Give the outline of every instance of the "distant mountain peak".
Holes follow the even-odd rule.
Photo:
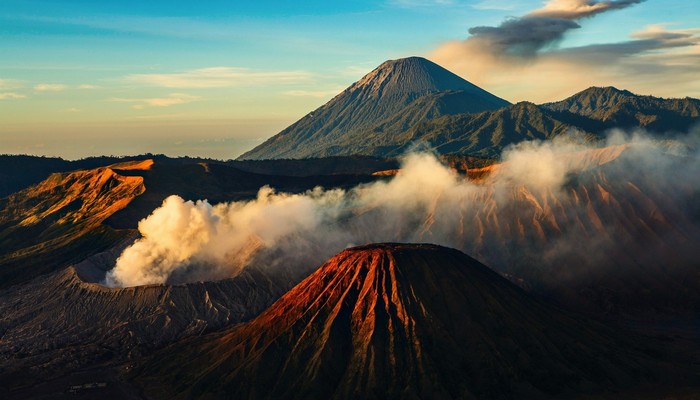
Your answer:
[[[629,96],[634,96],[634,93],[624,89],[619,89],[613,86],[592,86],[574,95],[575,96],[585,94],[590,94],[594,93],[601,94],[621,94]]]
[[[350,87],[349,91],[361,90],[372,96],[385,96],[426,93],[455,90],[482,90],[464,79],[440,66],[424,58],[414,56],[406,58],[386,61]]]
[[[590,118],[609,124],[613,127],[643,127],[647,129],[662,131],[686,131],[700,113],[700,101],[691,98],[679,99],[666,99],[658,97],[637,95],[627,90],[622,90],[612,86],[605,87],[591,87],[575,94],[568,98],[561,101],[542,104],[543,108],[559,112],[565,112]]]
[[[359,149],[354,146],[365,142],[369,132],[378,132],[377,128],[381,126],[384,138],[390,138],[394,135],[399,135],[418,123],[446,114],[473,113],[497,109],[510,105],[507,101],[497,97],[427,59],[419,57],[410,57],[386,61],[324,105],[304,117],[257,147],[239,157],[245,159],[309,158],[353,154],[375,155],[373,150]],[[388,128],[386,122],[391,122],[393,126]]]

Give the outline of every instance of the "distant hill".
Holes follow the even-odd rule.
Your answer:
[[[329,157],[298,160],[293,159],[265,160],[230,160],[226,161],[195,157],[170,157],[160,154],[144,154],[124,157],[107,156],[91,157],[73,161],[65,160],[61,158],[23,155],[0,155],[0,198],[4,197],[38,183],[55,173],[59,173],[103,167],[124,162],[147,159],[152,159],[159,165],[181,166],[199,163],[225,165],[243,171],[264,175],[299,177],[338,175],[370,175],[377,171],[398,168],[398,160],[366,156],[347,156]]]
[[[55,172],[64,172],[71,169],[70,162],[60,158],[48,157],[40,157],[21,155],[0,155],[0,198],[8,195],[24,188],[28,186],[39,182]]]
[[[427,142],[440,153],[457,153],[493,157],[498,157],[505,146],[527,140],[545,140],[575,132],[578,140],[591,141],[600,139],[607,130],[615,128],[643,128],[660,137],[669,132],[674,133],[686,132],[700,122],[700,100],[691,98],[677,99],[665,99],[648,96],[639,96],[630,92],[609,87],[605,88],[592,87],[559,102],[537,105],[527,102],[521,102],[498,110],[472,114],[448,115],[419,123],[396,137],[382,138],[367,144],[365,154],[395,156],[404,152],[416,142]]]
[[[399,164],[398,160],[367,156],[338,156],[334,157],[299,159],[244,160],[234,160],[228,161],[224,164],[245,171],[259,174],[285,176],[296,176],[301,177],[331,175],[365,175],[387,169],[398,168]]]
[[[422,120],[458,113],[471,113],[496,109],[507,106],[508,102],[489,93],[441,67],[423,58],[411,57],[403,59],[387,61],[318,109],[310,113],[261,145],[239,157],[243,159],[307,158],[339,155],[368,154],[356,151],[353,146],[365,142],[367,130],[380,126],[391,127],[397,126],[404,129]]]
[[[591,87],[564,100],[557,102],[542,104],[541,108],[561,113],[559,117],[585,129],[596,130],[615,128],[630,128],[639,127],[660,133],[664,133],[669,131],[684,132],[700,121],[700,100],[687,97],[680,99],[668,99],[636,95],[626,90],[622,90],[612,87]],[[577,119],[576,115],[590,119]]]
[[[6,154],[0,156],[0,198],[4,197],[38,183],[45,179],[51,174],[98,168],[122,162],[147,159],[169,160],[180,163],[193,162],[200,159],[185,157],[176,159],[163,156],[150,154],[121,157],[105,156],[89,157],[77,160],[67,160],[56,157],[51,157],[24,155],[14,155]]]

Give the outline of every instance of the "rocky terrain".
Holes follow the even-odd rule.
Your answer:
[[[89,259],[80,264],[4,291],[0,295],[0,393],[23,389],[73,373],[87,369],[121,366],[134,362],[151,351],[184,338],[227,327],[255,316],[286,291],[287,287],[276,278],[271,278],[257,271],[246,271],[234,278],[217,282],[205,282],[174,286],[157,285],[120,289],[109,288],[83,280],[79,271],[92,268],[84,264],[94,262]]]
[[[116,231],[102,224],[108,217],[127,206],[134,198],[145,192],[143,177],[122,175],[117,172],[118,168],[131,171],[150,168],[153,161],[145,161],[87,170],[54,174],[44,181],[0,200],[0,288],[31,279],[42,274],[80,261],[90,255],[107,249],[123,239],[127,233]]]
[[[254,320],[223,332],[194,338],[158,352],[130,375],[154,398],[321,398],[444,398],[477,399],[566,397],[623,390],[670,377],[669,372],[658,368],[666,361],[653,358],[654,350],[638,338],[621,335],[595,323],[566,314],[532,298],[482,264],[458,251],[433,245],[375,244],[346,250],[331,259]],[[672,382],[686,382],[693,374],[681,367]],[[671,380],[660,384],[671,388]]]

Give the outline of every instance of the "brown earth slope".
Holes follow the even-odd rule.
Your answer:
[[[261,187],[267,185],[282,191],[297,193],[312,189],[317,186],[329,188],[353,186],[376,179],[369,174],[347,174],[304,176],[300,177],[268,175],[246,172],[218,162],[211,163],[161,158],[154,160],[135,160],[93,169],[53,174],[46,180],[0,200],[0,288],[31,280],[39,275],[55,271],[81,261],[89,256],[106,250],[134,234],[138,221],[147,216],[170,195],[177,194],[188,200],[208,199],[212,203],[254,198]]]
[[[628,337],[623,338],[600,326],[578,318],[573,318],[534,299],[477,261],[455,250],[433,245],[375,244],[346,250],[334,257],[254,320],[230,331],[189,340],[158,353],[132,375],[152,398],[226,398],[255,399],[278,398],[318,399],[373,398],[545,398],[555,396],[569,397],[636,385],[654,378],[651,358]]]
[[[125,238],[130,233],[112,229],[103,225],[104,221],[114,213],[124,208],[135,198],[145,192],[144,179],[138,176],[126,176],[116,172],[118,168],[132,170],[149,168],[152,162],[109,166],[90,170],[53,174],[44,181],[0,200],[0,287],[5,287],[80,261],[90,255],[107,249]]]

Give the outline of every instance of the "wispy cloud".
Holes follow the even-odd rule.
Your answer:
[[[336,95],[341,92],[342,92],[343,88],[339,87],[334,89],[322,90],[292,90],[284,92],[283,94],[288,96],[297,97],[312,97],[323,98]]]
[[[34,90],[41,92],[59,92],[68,89],[68,86],[63,84],[49,83],[41,83],[34,86]]]
[[[169,88],[208,88],[277,84],[290,84],[308,82],[313,75],[305,71],[258,71],[245,68],[227,67],[210,67],[175,73],[153,74],[133,74],[126,77],[126,81]]]
[[[0,100],[23,99],[27,97],[25,95],[14,92],[0,92]]]
[[[158,36],[189,38],[195,37],[200,38],[217,39],[235,38],[238,30],[235,26],[229,23],[214,22],[188,17],[139,16],[133,15],[113,15],[105,16],[95,15],[84,17],[71,17],[37,16],[21,16],[24,20],[43,23],[78,26],[117,32],[134,33]]]
[[[0,89],[11,90],[20,88],[24,86],[22,81],[17,80],[13,79],[0,79]]]
[[[84,90],[88,90],[97,89],[100,87],[95,85],[89,84],[82,84],[78,86],[78,89]]]
[[[523,18],[533,17],[556,18],[560,19],[577,20],[583,18],[592,16],[609,11],[623,9],[633,5],[641,3],[646,0],[614,0],[608,1],[586,0],[550,0],[543,7],[532,12]]]
[[[548,45],[562,39],[568,31],[582,27],[575,21],[613,10],[622,9],[642,2],[644,0],[623,0],[598,2],[590,0],[551,0],[542,8],[533,11],[525,16],[507,19],[498,26],[479,26],[470,28],[469,33],[473,36],[469,40],[480,41],[483,47],[488,47],[493,53],[531,57]]]
[[[626,40],[609,43],[594,43],[582,46],[563,46],[566,33],[573,29],[583,29],[577,20],[643,3],[641,0],[622,1],[551,0],[541,8],[519,17],[508,19],[496,27],[472,27],[470,38],[443,43],[427,57],[510,100],[549,101],[559,99],[590,86],[604,86],[613,85],[642,93],[671,97],[700,94],[700,83],[697,66],[700,62],[700,29],[669,29],[663,25],[642,26]]]
[[[108,100],[112,102],[133,103],[132,108],[137,109],[142,109],[148,107],[166,107],[183,104],[194,102],[202,99],[203,97],[181,93],[170,93],[167,97],[155,98],[112,98]]]

